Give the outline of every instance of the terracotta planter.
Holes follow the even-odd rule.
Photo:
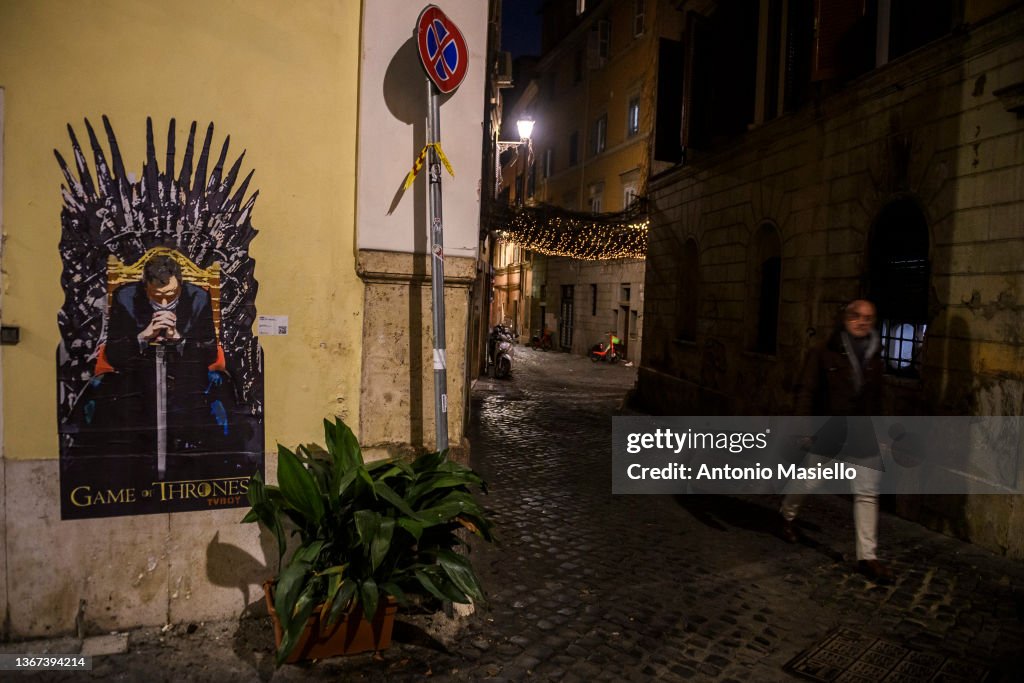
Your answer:
[[[294,649],[287,659],[287,663],[386,649],[390,645],[397,604],[393,597],[387,596],[381,603],[372,621],[367,621],[359,604],[340,617],[336,624],[329,628],[325,623],[321,629],[320,616],[321,606],[316,607]],[[276,647],[280,645],[283,633],[273,602],[273,583],[269,581],[264,584],[267,606],[274,625]]]

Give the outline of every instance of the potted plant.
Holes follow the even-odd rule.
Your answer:
[[[469,558],[454,551],[462,542],[457,532],[464,528],[488,541],[492,540],[491,523],[470,487],[486,488],[481,478],[470,469],[448,459],[446,451],[423,454],[411,461],[396,458],[365,463],[355,435],[340,419],[324,421],[326,449],[315,444],[301,445],[293,451],[279,445],[278,486],[265,485],[257,473],[249,483],[248,496],[251,507],[242,522],[259,522],[272,532],[277,542],[280,570],[276,580],[267,583],[267,597],[277,636],[277,663],[344,653],[320,647],[333,634],[341,639],[344,652],[380,650],[389,643],[395,603],[405,605],[412,601],[483,602],[483,595]],[[298,536],[299,544],[286,562],[287,530]],[[373,635],[369,643],[356,641],[359,633]]]

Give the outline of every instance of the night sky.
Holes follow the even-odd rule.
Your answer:
[[[502,7],[502,50],[511,52],[514,58],[524,55],[539,55],[541,47],[541,18],[538,13],[544,0],[504,0]]]

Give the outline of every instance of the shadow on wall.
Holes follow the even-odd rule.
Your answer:
[[[947,372],[938,404],[939,411],[955,415],[976,415],[978,409],[972,370],[972,352],[970,343],[971,333],[969,322],[958,314],[950,318],[941,354],[942,364]],[[958,538],[969,540],[970,533],[966,516],[967,495],[947,495],[926,497],[931,509],[925,509],[922,521],[930,527],[939,529]],[[952,435],[963,444],[959,451],[969,458],[971,444],[968,434]]]
[[[228,588],[237,588],[241,594],[239,617],[240,625],[233,644],[233,650],[240,660],[246,662],[254,672],[260,669],[257,656],[251,645],[253,637],[246,637],[242,630],[265,629],[264,622],[253,618],[267,616],[266,604],[262,592],[254,599],[250,590],[251,585],[260,585],[278,575],[279,567],[274,559],[277,554],[277,543],[272,534],[261,526],[258,530],[262,559],[254,557],[244,549],[229,543],[221,543],[218,531],[207,546],[206,553],[207,578],[212,585]],[[272,658],[264,658],[260,680],[268,680],[272,672]],[[268,645],[273,642],[273,638],[268,632],[267,639]]]
[[[426,142],[427,90],[422,74],[415,37],[411,37],[398,49],[390,62],[386,71],[382,89],[383,98],[391,114],[398,120],[413,127],[413,147],[410,151],[409,162],[410,168]],[[398,185],[387,214],[391,215],[400,203],[405,193],[405,177],[398,178]],[[416,220],[417,236],[425,226],[421,212],[417,210]],[[421,208],[417,202],[417,209]]]
[[[260,527],[260,543],[263,559],[258,559],[241,547],[220,541],[218,530],[207,546],[206,553],[207,578],[212,585],[227,588],[237,588],[241,594],[240,612],[241,616],[263,615],[261,608],[263,604],[262,592],[256,600],[252,596],[249,588],[253,585],[261,585],[278,574],[277,562],[268,558],[276,558],[277,548],[273,535]]]
[[[420,60],[416,40],[414,35],[408,39],[396,52],[388,66],[382,87],[382,95],[390,113],[398,120],[413,127],[413,143],[409,157],[409,168],[426,144],[426,120],[428,113],[428,82]],[[415,224],[418,254],[425,253],[426,229],[425,213],[419,209],[425,208],[425,182],[418,182],[413,185],[415,189]],[[403,176],[400,180],[387,214],[391,215],[401,202],[405,192]],[[453,93],[441,95],[439,100],[441,108],[450,99]],[[418,252],[421,246],[425,251]]]
[[[938,415],[977,415],[975,390],[971,368],[970,326],[961,315],[952,315],[946,328],[930,330],[936,335],[926,353],[931,358],[925,358],[922,364],[922,380],[927,396],[934,396],[933,403],[926,400],[925,411]],[[914,519],[926,527],[965,540],[970,540],[971,535],[966,513],[968,498],[965,494],[930,494],[895,498],[896,511],[902,516]],[[959,422],[946,435],[946,442],[956,444],[949,451],[961,454],[964,459],[961,471],[970,471],[969,459],[971,451],[970,434],[962,431]]]
[[[404,43],[395,54],[387,68],[383,85],[383,95],[389,110],[395,118],[413,127],[412,144],[408,151],[410,167],[426,143],[427,89],[419,75],[421,71],[415,35]],[[408,340],[409,350],[410,443],[417,444],[423,441],[422,411],[423,407],[423,327],[424,313],[421,292],[417,284],[423,281],[425,274],[424,264],[414,257],[411,287],[409,291]],[[413,237],[414,253],[426,253],[426,191],[424,182],[414,183],[411,187],[413,194]],[[405,195],[403,176],[388,212],[392,214]]]

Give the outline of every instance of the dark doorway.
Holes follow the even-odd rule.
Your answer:
[[[561,348],[565,350],[570,350],[572,346],[574,311],[574,285],[563,285],[561,289],[562,292],[560,310],[559,331],[559,339]]]

